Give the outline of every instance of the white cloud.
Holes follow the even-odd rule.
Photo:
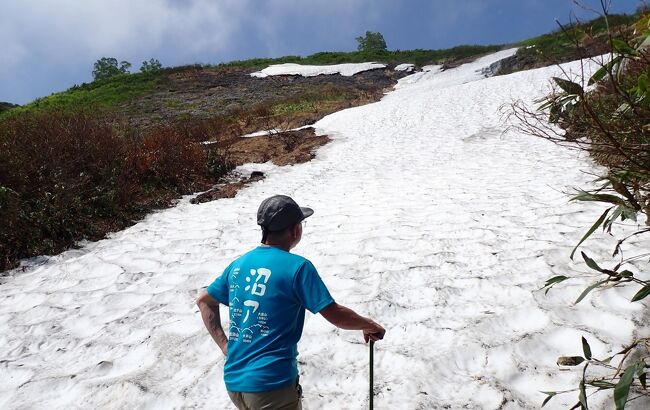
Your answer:
[[[156,0],[10,0],[0,5],[0,24],[2,37],[14,50],[10,64],[14,65],[30,58],[43,58],[52,62],[69,60],[76,61],[93,61],[99,56],[109,55],[119,58],[143,54],[151,55],[152,51],[172,47],[179,53],[187,55],[209,49],[216,52],[227,48],[232,36],[239,28],[239,22],[245,16],[248,0],[196,0],[178,1]]]

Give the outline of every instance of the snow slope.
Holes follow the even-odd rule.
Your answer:
[[[349,63],[334,65],[325,65],[321,66],[315,65],[303,65],[292,63],[279,64],[270,66],[258,72],[251,73],[251,77],[257,77],[261,78],[278,75],[298,75],[308,77],[321,75],[340,74],[344,76],[352,76],[360,72],[371,70],[379,68],[384,68],[385,64],[367,62],[369,63]]]
[[[545,92],[549,78],[560,70],[552,67],[485,79],[480,70],[513,52],[507,50],[443,73],[436,68],[407,77],[383,101],[329,115],[314,126],[334,138],[310,163],[280,168],[265,164],[267,178],[239,192],[238,197],[192,206],[185,197],[176,207],[150,215],[144,221],[105,240],[85,245],[2,279],[0,305],[0,408],[231,409],[222,380],[223,359],[202,324],[193,299],[233,258],[255,246],[261,237],[254,220],[259,201],[274,193],[286,193],[317,212],[307,221],[303,241],[295,251],[313,260],[337,301],[376,319],[389,330],[384,341],[375,344],[376,409],[482,408],[487,409],[538,408],[544,396],[539,390],[563,389],[576,384],[576,372],[558,372],[555,362],[558,355],[581,354],[580,335],[589,339],[595,355],[605,354],[605,341],[615,349],[640,331],[633,322],[648,323],[647,308],[628,302],[631,289],[611,290],[571,306],[585,283],[576,280],[545,295],[537,290],[548,277],[571,270],[588,271],[583,265],[568,266],[569,249],[600,213],[598,205],[568,204],[566,195],[559,191],[586,184],[591,177],[580,171],[593,169],[588,159],[544,141],[505,130],[499,108],[513,99],[533,100]],[[367,407],[367,348],[358,332],[336,330],[319,315],[308,315],[299,355],[305,409],[359,409]],[[577,401],[577,394],[555,398],[547,408],[565,408]],[[595,256],[610,249],[593,241],[589,246]],[[613,407],[592,398],[595,408]],[[566,70],[578,70],[578,64],[565,64]]]

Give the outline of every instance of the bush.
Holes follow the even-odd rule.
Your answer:
[[[543,99],[537,111],[530,110],[520,103],[515,105],[514,113],[521,122],[520,128],[525,132],[565,146],[589,152],[594,160],[608,169],[597,181],[601,187],[597,189],[580,191],[572,200],[598,202],[607,208],[586,232],[571,254],[571,259],[580,245],[599,229],[610,235],[617,221],[636,221],[639,215],[645,216],[645,224],[650,226],[650,50],[646,45],[650,43],[650,15],[640,18],[633,30],[624,30],[612,36],[610,46],[613,52],[609,61],[604,63],[589,79],[554,78],[557,87],[555,92]],[[634,339],[624,349],[607,358],[593,358],[588,340],[582,338],[583,356],[560,357],[557,364],[571,366],[583,365],[581,380],[577,388],[578,400],[574,408],[588,409],[588,399],[592,392],[611,391],[616,410],[623,409],[628,401],[641,397],[650,397],[646,382],[650,366],[650,337]],[[615,246],[612,256],[616,260],[596,261],[585,252],[580,253],[585,263],[599,278],[578,296],[575,303],[579,303],[591,291],[621,286],[633,286],[636,291],[630,302],[639,302],[650,296],[650,282],[647,275],[647,254],[624,256],[623,249],[628,239],[650,233],[650,227],[641,228],[637,224],[636,231],[621,238]],[[569,280],[570,276],[558,275],[547,280],[543,288],[547,291],[557,284]],[[547,392],[545,403],[563,392]]]
[[[118,68],[118,62],[115,58],[111,58],[103,57],[95,62],[93,67],[93,71],[92,73],[94,80],[98,80],[105,79],[121,74],[126,74],[131,66],[131,64],[127,61],[121,61]]]
[[[98,239],[108,232],[126,226],[152,208],[163,206],[179,195],[198,191],[209,187],[214,180],[230,169],[217,163],[220,158],[196,143],[207,135],[210,130],[200,124],[191,129],[180,125],[159,126],[139,134],[123,125],[123,121],[113,115],[91,110],[66,111],[46,110],[23,112],[0,121],[0,271],[12,267],[19,259],[35,255],[56,253],[69,247],[82,238]]]
[[[373,51],[387,51],[387,46],[383,36],[381,33],[377,32],[366,31],[365,35],[355,38],[358,43],[358,51],[364,52]]]
[[[144,73],[148,73],[160,71],[162,68],[162,64],[156,59],[151,58],[148,62],[144,60],[141,66],[140,71]]]
[[[244,67],[254,69],[264,68],[270,65],[286,63],[295,63],[309,65],[326,65],[346,63],[355,63],[373,61],[389,64],[396,64],[408,62],[421,66],[429,64],[437,64],[446,61],[452,61],[498,51],[502,49],[503,45],[461,45],[450,49],[432,50],[425,50],[421,49],[388,51],[384,50],[372,50],[348,52],[319,52],[305,57],[295,56],[286,56],[277,58],[253,59],[242,61],[233,61],[222,66],[229,66]]]

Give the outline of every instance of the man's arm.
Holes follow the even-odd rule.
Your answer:
[[[204,291],[196,301],[196,303],[200,311],[204,323],[208,331],[225,356],[227,354],[227,345],[228,339],[222,327],[219,312],[219,302]]]
[[[324,318],[334,325],[342,329],[349,330],[362,330],[366,343],[370,340],[375,341],[383,339],[385,332],[384,328],[372,320],[361,316],[352,310],[336,303],[332,303],[319,312]]]

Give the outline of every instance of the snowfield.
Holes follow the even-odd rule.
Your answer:
[[[415,65],[410,63],[405,63],[397,65],[394,69],[396,71],[404,71],[411,72],[415,69]]]
[[[193,206],[186,197],[175,207],[151,215],[127,230],[2,277],[0,304],[0,409],[232,409],[222,381],[223,357],[204,328],[194,301],[201,288],[208,285],[232,259],[257,245],[261,236],[255,222],[256,207],[265,197],[281,192],[316,210],[306,224],[302,243],[294,251],[312,259],[337,301],[377,320],[388,329],[385,340],[375,344],[375,409],[538,409],[547,391],[577,386],[578,371],[559,371],[555,363],[559,355],[582,355],[580,336],[586,336],[597,358],[629,341],[635,335],[648,334],[646,305],[628,302],[635,289],[621,288],[591,295],[576,307],[571,304],[589,281],[572,280],[545,295],[539,289],[550,275],[590,271],[582,263],[568,264],[571,248],[603,210],[597,205],[568,203],[565,191],[588,184],[594,167],[586,156],[504,128],[500,107],[516,98],[531,102],[549,90],[549,77],[561,74],[557,66],[485,79],[480,70],[515,52],[509,49],[445,72],[435,67],[402,79],[380,102],[335,113],[314,124],[318,133],[333,137],[312,162],[288,167],[261,166],[268,176],[230,198]],[[359,332],[337,330],[319,315],[308,314],[299,354],[305,409],[367,409],[368,349]],[[577,402],[577,393],[555,397],[546,408],[566,408]],[[593,257],[609,253],[612,242],[587,241]],[[590,398],[594,408],[613,408],[613,403],[598,395]],[[569,63],[563,69],[579,72],[579,63]],[[637,400],[638,409],[650,406]]]
[[[324,75],[339,74],[345,76],[352,76],[361,72],[386,67],[386,65],[378,63],[372,63],[349,63],[334,65],[325,65],[321,66],[313,65],[303,65],[291,63],[272,65],[258,72],[250,73],[252,77],[264,78],[264,77],[280,75],[298,75],[306,77]]]

